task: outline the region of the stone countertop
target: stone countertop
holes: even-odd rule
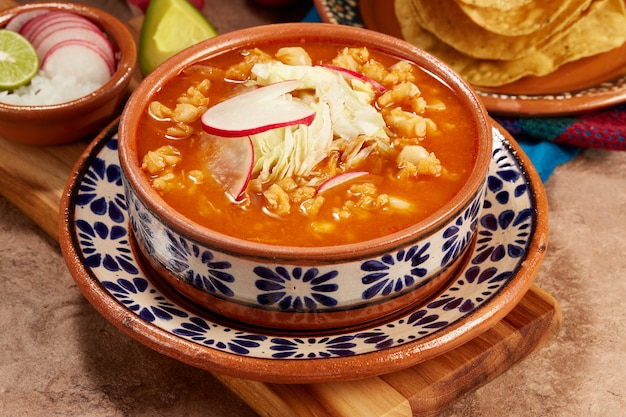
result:
[[[257,415],[209,374],[159,354],[128,337],[103,318],[83,297],[69,273],[57,244],[7,201],[0,196],[0,413],[0,417],[79,416],[195,416],[212,417]],[[626,311],[622,309],[626,288],[626,152],[586,150],[572,161],[559,167],[545,185],[550,206],[550,245],[536,282],[558,300],[563,312],[563,323],[560,331],[551,342],[488,384],[461,398],[440,415],[446,417],[529,416],[623,416],[626,405]],[[219,31],[275,21],[287,21],[292,16],[305,16],[307,5],[288,11],[258,8],[243,0],[207,0],[208,15]],[[90,0],[91,4],[113,11],[123,20],[133,16],[123,2],[111,0]]]

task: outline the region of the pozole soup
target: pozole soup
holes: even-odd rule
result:
[[[188,67],[160,89],[151,100],[137,131],[138,162],[153,187],[170,206],[195,222],[210,229],[245,240],[285,246],[331,246],[366,241],[404,229],[425,219],[446,204],[464,186],[475,164],[478,142],[478,129],[470,111],[446,84],[414,64],[367,48],[341,48],[318,44],[305,43],[244,49],[221,55]]]

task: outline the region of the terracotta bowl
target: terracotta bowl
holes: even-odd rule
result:
[[[164,287],[182,295],[194,304],[228,318],[253,325],[278,329],[305,330],[344,328],[378,320],[422,302],[443,289],[464,259],[463,255],[473,244],[474,232],[482,203],[484,187],[492,146],[491,128],[485,110],[476,95],[455,73],[435,58],[399,39],[358,28],[324,24],[292,23],[246,29],[226,34],[193,46],[167,61],[142,81],[131,97],[121,117],[119,132],[119,152],[134,241],[141,256],[161,280]],[[468,180],[459,192],[443,207],[418,224],[387,236],[359,243],[327,247],[290,247],[252,242],[231,237],[200,226],[171,208],[152,187],[139,166],[136,133],[151,99],[161,87],[191,64],[240,49],[275,44],[300,44],[304,42],[324,43],[331,47],[364,46],[415,63],[445,82],[455,91],[477,126],[477,156]],[[294,309],[294,303],[261,303],[269,291],[284,300],[295,299],[308,291],[310,301],[319,296],[330,302],[313,302]],[[402,279],[402,287],[370,294],[374,276],[389,283]],[[217,291],[215,285],[203,285],[216,280],[223,290]],[[416,275],[414,270],[417,263],[421,272]]]
[[[110,38],[118,51],[117,69],[108,82],[94,92],[80,98],[60,104],[36,106],[19,106],[0,102],[0,137],[14,141],[34,145],[55,145],[76,140],[98,131],[119,113],[121,105],[128,95],[128,86],[136,69],[137,55],[136,45],[132,35],[123,23],[113,16],[99,9],[78,4],[59,2],[25,4],[0,11],[0,27],[4,27],[13,16],[30,10],[47,9],[70,11],[86,17],[100,27]]]

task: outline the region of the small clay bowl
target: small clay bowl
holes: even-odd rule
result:
[[[133,36],[124,24],[113,16],[99,9],[79,4],[60,2],[48,2],[19,5],[0,12],[0,27],[4,27],[13,16],[28,11],[42,9],[59,10],[71,12],[84,16],[100,27],[112,42],[118,53],[117,68],[111,78],[100,88],[87,95],[68,102],[51,105],[22,106],[0,102],[0,137],[13,141],[33,145],[55,145],[74,141],[97,132],[117,115],[129,93],[128,86],[135,71],[137,59],[137,50]]]
[[[483,198],[485,182],[492,149],[491,127],[485,109],[470,87],[454,72],[432,56],[399,39],[359,28],[325,24],[290,23],[246,29],[222,35],[193,46],[165,62],[141,82],[130,98],[121,117],[119,132],[119,153],[134,242],[139,254],[156,273],[165,289],[169,289],[200,307],[227,318],[251,325],[290,331],[344,328],[378,320],[423,302],[445,288],[459,266],[465,262],[464,255],[474,242],[474,233]],[[136,132],[155,93],[185,68],[197,62],[245,48],[276,44],[303,44],[308,42],[321,43],[333,48],[365,46],[414,63],[450,85],[477,126],[477,146],[473,168],[464,186],[450,201],[423,221],[390,235],[358,243],[324,247],[288,247],[237,239],[199,225],[171,208],[153,188],[140,167]],[[303,295],[303,287],[313,301],[319,296],[329,303],[315,302],[294,308],[293,302],[286,309],[282,303],[261,303],[269,291],[287,301]],[[390,283],[399,279],[408,284],[399,290],[381,291],[370,297],[366,295],[376,272]],[[202,283],[220,279],[221,291]],[[316,294],[316,277],[324,283],[322,292]],[[371,265],[382,265],[385,270],[373,271]],[[417,261],[421,272],[415,275]]]

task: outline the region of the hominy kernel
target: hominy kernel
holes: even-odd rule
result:
[[[199,119],[202,113],[197,107],[191,104],[183,103],[178,103],[175,108],[172,115],[173,120],[182,123],[191,123]]]
[[[152,101],[149,105],[149,113],[155,118],[159,120],[164,120],[172,116],[172,110],[158,101]]]

